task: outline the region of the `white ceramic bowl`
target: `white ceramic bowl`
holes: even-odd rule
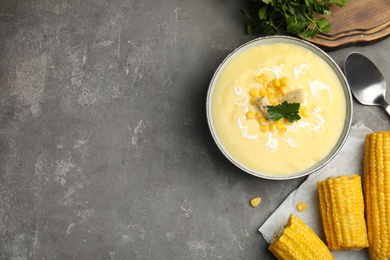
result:
[[[334,60],[318,47],[306,41],[300,39],[287,36],[266,36],[250,41],[242,45],[229,54],[223,61],[217,69],[210,83],[207,97],[206,110],[209,127],[212,135],[217,145],[223,154],[235,165],[242,170],[255,176],[267,179],[280,180],[293,179],[308,175],[318,170],[327,164],[339,152],[346,140],[351,127],[352,115],[352,98],[348,83],[344,75],[339,67]],[[311,167],[305,170],[286,175],[276,175],[254,170],[244,165],[236,159],[225,149],[224,145],[219,139],[214,127],[212,115],[212,99],[217,80],[227,64],[238,55],[252,47],[267,44],[272,44],[274,43],[284,43],[297,45],[311,51],[324,60],[332,69],[338,78],[342,86],[344,92],[346,105],[346,115],[343,129],[338,141],[329,154],[324,158]]]

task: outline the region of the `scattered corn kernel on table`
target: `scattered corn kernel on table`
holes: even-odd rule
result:
[[[1,37],[0,86],[0,259],[263,259],[275,259],[258,229],[290,194],[304,182],[306,178],[283,181],[269,181],[246,174],[227,160],[217,148],[208,129],[205,110],[206,93],[213,73],[223,59],[237,47],[256,37],[245,32],[246,18],[238,13],[243,1],[182,1],[174,0],[158,1],[124,0],[106,1],[40,0],[36,1],[6,0],[0,3],[0,33]],[[372,59],[390,83],[390,39],[386,38],[372,45],[343,48],[328,54],[341,66],[348,54],[357,50]],[[360,121],[374,131],[390,131],[390,118],[381,108],[363,106],[354,101],[353,123]],[[255,207],[251,206],[250,199],[260,197],[262,202]],[[350,176],[355,172],[341,172]]]

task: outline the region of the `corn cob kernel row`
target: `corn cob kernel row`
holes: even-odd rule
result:
[[[304,259],[320,259],[324,260],[331,259],[335,259],[327,247],[322,241],[303,221],[291,214],[288,220],[287,226],[284,228],[283,233],[275,238],[276,241],[271,241],[272,244],[269,246],[269,250],[275,255],[277,259],[281,260],[288,259],[293,259],[297,260]]]
[[[390,132],[380,132],[367,135],[365,144],[364,167],[364,191],[366,206],[366,214],[368,233],[369,245],[369,251],[371,259],[390,259],[389,241],[390,229]]]
[[[321,218],[322,216],[323,227],[329,249],[341,251],[359,250],[368,246],[367,231],[364,215],[364,202],[360,176],[356,175],[350,176],[332,177],[317,183],[319,195]]]

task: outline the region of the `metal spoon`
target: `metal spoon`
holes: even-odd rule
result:
[[[344,70],[349,84],[352,92],[356,99],[361,103],[365,105],[374,105],[383,107],[387,112],[390,116],[390,105],[386,102],[385,97],[386,87],[386,83],[383,76],[380,71],[370,59],[359,53],[352,53],[347,56],[345,61]]]

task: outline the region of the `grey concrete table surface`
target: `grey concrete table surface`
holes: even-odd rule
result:
[[[289,194],[303,182],[304,178],[288,181],[268,181],[245,174],[225,159],[212,140],[206,121],[205,104],[207,89],[214,71],[227,54],[245,42],[256,37],[245,33],[245,18],[237,12],[244,2],[236,0],[227,1],[213,0],[204,1],[176,0],[149,1],[139,0],[35,0],[1,0],[0,8],[0,259],[274,259],[257,229]],[[382,71],[386,79],[390,82],[390,38],[370,46],[352,47],[329,53],[341,67],[349,52],[359,51],[373,60]],[[365,107],[354,101],[354,123],[361,120],[374,131],[390,130],[388,115],[378,107]],[[264,198],[260,207],[252,208],[248,203],[255,195]]]

